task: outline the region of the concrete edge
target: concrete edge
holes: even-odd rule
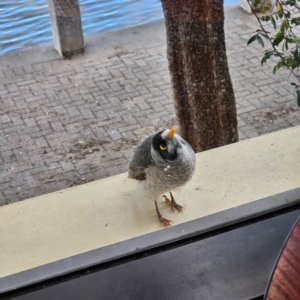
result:
[[[84,46],[85,52],[77,55],[82,55],[87,56],[96,53],[101,57],[100,51],[123,45],[123,44],[140,42],[139,41],[143,38],[147,32],[160,30],[164,24],[164,20],[153,21],[153,22],[136,26],[109,31],[102,32],[95,34],[84,36]],[[0,71],[6,69],[24,65],[28,65],[49,62],[55,60],[61,60],[76,59],[76,55],[70,58],[63,58],[54,47],[53,41],[52,43],[47,43],[37,46],[15,51],[0,55]]]
[[[164,19],[161,19],[148,23],[116,30],[110,30],[90,35],[84,36],[84,45],[85,53],[79,55],[89,55],[97,52],[99,56],[99,50],[112,48],[127,44],[141,42],[146,38],[147,40],[153,36],[146,33],[156,32],[161,30],[165,30]],[[47,43],[37,46],[14,51],[0,55],[0,71],[3,70],[20,66],[48,62],[55,60],[61,60],[65,59],[57,52],[52,41],[51,43]],[[224,6],[225,18],[230,16],[237,9],[242,10],[239,4],[232,4]],[[154,35],[155,40],[158,35]],[[159,43],[164,41],[159,39]]]
[[[162,230],[100,248],[44,265],[25,271],[8,276],[0,279],[0,294],[24,287],[73,272],[97,265],[106,262],[111,261],[147,250],[155,248],[169,243],[212,231],[226,226],[235,224],[246,220],[250,220],[258,216],[262,216],[265,214],[300,203],[300,188],[296,188],[276,195],[271,196],[246,204],[181,224]]]

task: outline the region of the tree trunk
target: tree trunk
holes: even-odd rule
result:
[[[169,66],[172,81],[176,112],[179,122],[181,135],[188,141],[196,152],[203,151],[238,141],[237,124],[235,100],[228,67],[226,54],[224,30],[224,19],[223,0],[162,0],[167,33],[167,47]]]

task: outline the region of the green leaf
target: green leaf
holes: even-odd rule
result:
[[[297,98],[297,104],[299,108],[300,106],[300,90],[298,90],[300,89],[296,90]]]
[[[291,83],[289,84],[296,87],[299,86],[295,83]]]
[[[256,38],[258,42],[262,47],[264,47],[264,43],[262,39],[258,34]]]
[[[288,0],[288,2],[287,0],[285,4],[291,6],[295,6],[296,5],[296,1],[294,0]]]
[[[291,68],[293,63],[293,59],[290,57],[289,57],[285,59],[283,65],[288,68]]]
[[[275,67],[273,69],[273,74],[277,73],[276,72],[280,67],[277,65],[279,64],[275,65]]]
[[[299,53],[298,48],[296,48],[292,51],[291,52],[294,56],[294,57],[298,58],[299,57]]]
[[[281,43],[284,38],[284,33],[280,31],[280,32],[277,33],[272,43],[273,46],[277,46]]]
[[[300,17],[296,17],[298,18],[294,18],[291,20],[291,24],[293,24],[297,26],[300,25]]]
[[[281,25],[280,26],[280,31],[284,33],[289,27],[289,25],[287,21],[283,21]]]
[[[269,39],[269,37],[264,33],[260,33],[260,35],[267,39]]]
[[[300,61],[298,59],[294,59],[292,62],[291,66],[294,71],[295,68],[299,68],[300,64]]]
[[[258,35],[255,35],[253,36],[248,40],[247,45],[248,45],[255,41],[256,40]]]
[[[276,24],[275,20],[271,15],[270,20],[271,18],[271,22],[275,30],[276,30]]]
[[[260,12],[263,14],[265,14],[265,8],[262,6],[261,5]]]
[[[284,15],[282,11],[278,11],[277,14],[277,16],[280,18],[278,19],[282,19],[282,18]]]
[[[285,38],[286,42],[290,43],[294,43],[295,42],[294,38],[287,37]]]
[[[271,50],[267,50],[264,52],[264,56],[261,61],[261,65],[264,65],[262,64],[266,63],[267,60],[273,55],[273,51]]]
[[[269,9],[272,9],[273,6],[271,2],[269,2],[265,4],[267,5]]]
[[[273,50],[267,50],[264,52],[264,56],[267,56],[265,57],[270,58],[273,54]]]
[[[253,5],[255,6],[253,7],[256,7],[260,4],[261,0],[255,0]]]

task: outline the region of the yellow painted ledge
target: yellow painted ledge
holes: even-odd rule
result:
[[[140,199],[135,181],[127,178],[127,173],[71,188],[6,206],[0,208],[0,278],[78,254],[163,229],[157,220],[153,202]],[[197,170],[192,180],[179,195],[175,195],[178,202],[186,208],[183,213],[172,212],[169,206],[163,203],[158,204],[164,217],[172,219],[175,225],[225,210],[263,198],[299,187],[300,181],[300,126],[197,154]]]

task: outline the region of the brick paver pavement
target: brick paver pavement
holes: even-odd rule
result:
[[[42,62],[35,62],[36,55],[42,48],[14,53],[15,57],[20,56],[17,63],[5,65],[6,61],[11,61],[11,56],[7,55],[0,57],[0,150],[0,204],[3,205],[127,171],[128,164],[134,149],[145,137],[161,129],[176,125],[166,53],[165,31],[164,22],[157,22],[145,26],[108,33],[86,38],[87,50],[85,54],[75,57],[70,60],[54,59],[45,56]],[[292,88],[289,84],[287,73],[279,72],[276,76],[272,76],[272,65],[261,67],[260,62],[262,50],[259,45],[246,46],[246,42],[257,27],[254,17],[241,10],[238,5],[225,7],[226,17],[225,28],[228,60],[235,93],[238,113],[240,140],[253,137],[281,129],[300,124],[299,114]]]

